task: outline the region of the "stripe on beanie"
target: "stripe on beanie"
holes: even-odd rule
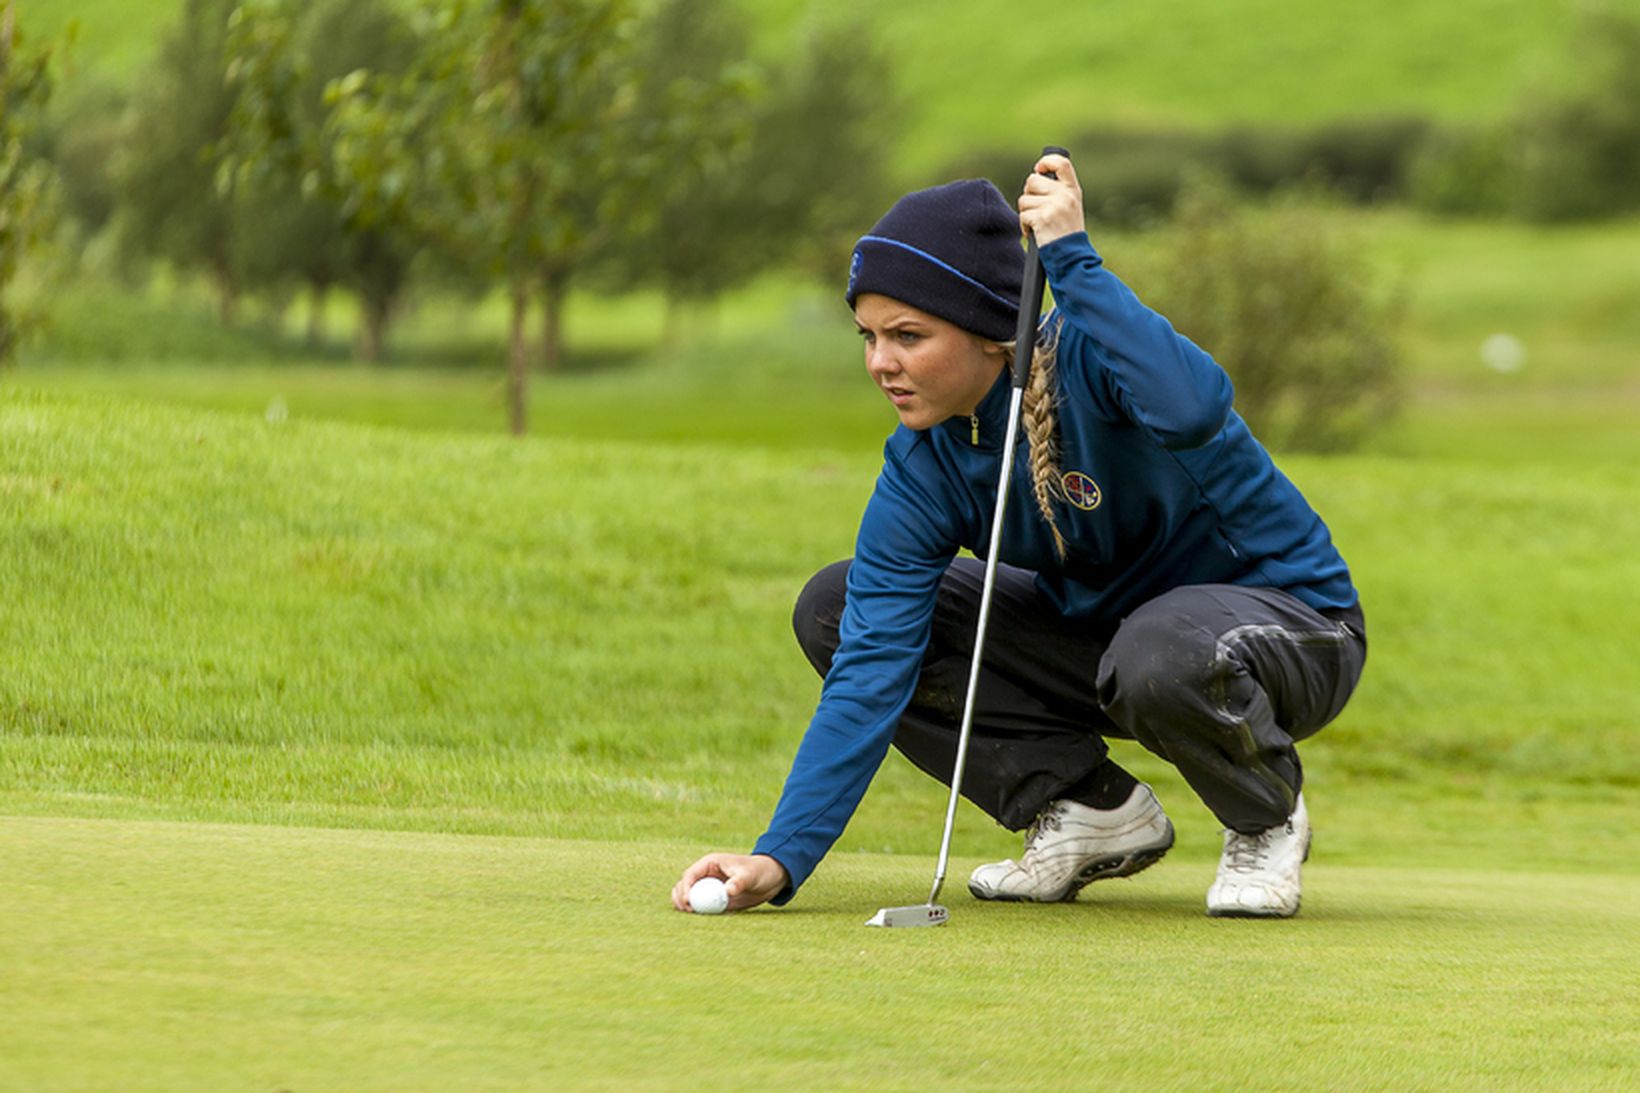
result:
[[[1007,307],[1017,309],[1018,301],[1009,299],[997,293],[981,282],[966,274],[926,251],[898,240],[875,235],[864,235],[855,246],[868,242],[880,243],[896,247],[912,253],[945,270],[978,289]]]

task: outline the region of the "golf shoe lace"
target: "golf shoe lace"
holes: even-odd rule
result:
[[[1225,860],[1227,867],[1233,871],[1244,874],[1255,873],[1265,866],[1267,854],[1270,846],[1270,830],[1256,835],[1248,835],[1232,831],[1225,852]]]
[[[1054,806],[1050,806],[1039,813],[1026,832],[1024,845],[1027,852],[1033,849],[1045,831],[1058,831],[1062,824],[1060,809]]]

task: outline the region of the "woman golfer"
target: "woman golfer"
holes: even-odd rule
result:
[[[1062,901],[1095,880],[1132,874],[1158,861],[1175,841],[1172,825],[1154,793],[1109,758],[1106,737],[1130,738],[1173,764],[1225,829],[1221,861],[1206,900],[1210,916],[1288,917],[1298,910],[1310,835],[1295,744],[1333,720],[1354,691],[1367,648],[1357,592],[1324,524],[1232,410],[1232,384],[1223,370],[1108,271],[1085,233],[1081,192],[1071,162],[1051,153],[1039,160],[1014,209],[988,181],[961,181],[904,196],[854,248],[846,298],[863,338],[867,370],[901,418],[858,532],[855,556],[818,572],[797,599],[794,628],[825,686],[769,826],[749,855],[710,853],[685,870],[672,895],[681,911],[694,880],[715,875],[727,881],[731,910],[790,900],[842,832],[892,742],[921,770],[950,784],[985,567],[957,550],[987,548],[1011,391],[1007,365],[1024,271],[1021,228],[1034,232],[1057,308],[1047,317],[1024,400],[1022,474],[1013,475],[962,794],[1010,830],[1026,830],[1021,858],[977,867],[968,886],[979,900]]]

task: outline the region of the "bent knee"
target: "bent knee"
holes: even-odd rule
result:
[[[1222,670],[1215,636],[1186,614],[1167,609],[1163,604],[1152,604],[1122,622],[1101,661],[1097,683],[1101,706],[1158,711],[1175,705],[1191,696],[1199,696],[1215,685]]]
[[[844,559],[824,567],[808,580],[795,602],[792,620],[793,630],[806,656],[822,675],[827,671],[838,644],[838,631],[846,600],[846,581],[851,559]]]

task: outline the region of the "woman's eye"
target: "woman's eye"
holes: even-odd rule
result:
[[[902,344],[908,345],[914,343],[920,339],[921,335],[910,331],[897,331],[896,336],[897,340]]]

